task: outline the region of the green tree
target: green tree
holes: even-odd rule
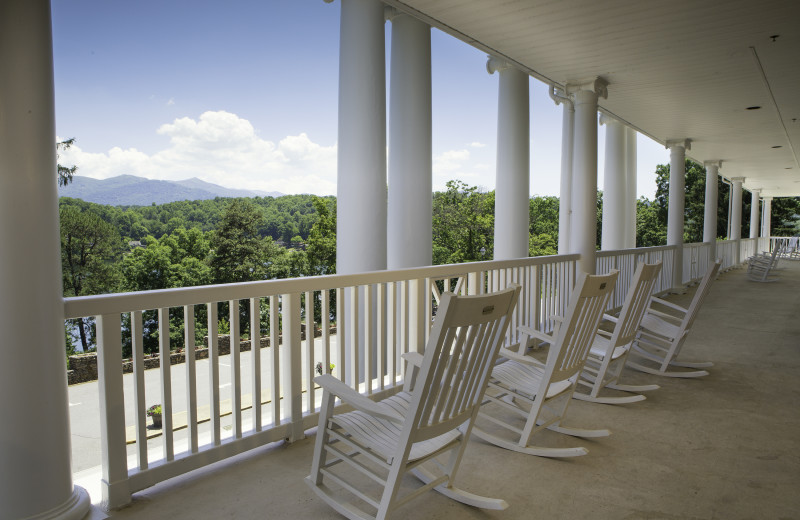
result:
[[[336,274],[336,202],[334,198],[332,203],[322,198],[314,197],[313,202],[318,218],[311,228],[308,238],[306,250],[309,268],[309,274],[314,275]]]
[[[65,186],[72,182],[74,175],[77,170],[76,164],[70,167],[63,166],[59,163],[57,166],[58,186]],[[57,152],[56,156],[58,160],[60,156],[59,151],[68,150],[74,143],[76,138],[70,138],[63,141],[56,143]]]
[[[267,273],[266,264],[267,248],[269,244],[259,235],[258,229],[263,220],[263,215],[260,209],[247,199],[235,199],[228,206],[224,216],[212,238],[212,246],[214,250],[211,259],[211,266],[214,278],[217,283],[231,283],[264,279]]]
[[[90,211],[82,211],[74,207],[61,207],[59,213],[63,288],[65,296],[78,296],[111,292],[117,290],[120,279],[116,264],[121,252],[121,240],[115,228]],[[90,323],[86,319],[78,321],[77,325],[83,350],[89,349]]]
[[[482,192],[475,186],[470,186],[461,181],[454,180],[447,183],[447,190],[443,192],[435,192],[433,196],[433,260],[435,265],[475,261],[491,259],[493,255],[494,206],[495,200],[494,192]]]

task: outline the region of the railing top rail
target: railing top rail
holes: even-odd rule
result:
[[[64,303],[65,318],[75,318],[105,314],[114,314],[142,310],[201,304],[215,302],[347,287],[428,278],[456,277],[475,272],[548,264],[554,262],[577,261],[581,255],[572,254],[465,263],[371,272],[345,275],[341,274],[310,277],[179,288],[65,298]]]
[[[615,256],[621,254],[642,254],[650,252],[673,250],[678,247],[674,245],[667,245],[663,246],[658,246],[626,249],[596,251],[596,257],[604,257]]]

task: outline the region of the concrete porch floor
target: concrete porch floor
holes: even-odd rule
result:
[[[553,446],[586,446],[591,453],[574,459],[545,459],[503,450],[472,438],[459,475],[458,486],[473,492],[504,499],[511,505],[506,511],[483,511],[459,504],[431,491],[398,510],[396,518],[464,519],[597,518],[620,519],[693,519],[800,518],[800,390],[796,385],[800,378],[800,262],[782,261],[778,282],[763,284],[748,281],[742,268],[725,273],[715,282],[684,349],[682,359],[714,361],[709,376],[698,379],[673,379],[624,370],[622,381],[633,384],[657,383],[662,389],[647,393],[647,400],[627,405],[601,405],[572,400],[565,424],[588,428],[610,428],[612,436],[588,441],[544,432],[542,444]],[[293,444],[268,446],[172,480],[136,494],[130,507],[109,513],[113,519],[282,518],[341,518],[302,482],[309,471],[314,437],[313,430],[306,439]],[[686,294],[669,298],[677,303],[689,302],[694,288]]]

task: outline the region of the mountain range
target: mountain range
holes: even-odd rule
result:
[[[268,192],[251,190],[231,189],[194,178],[178,181],[153,180],[131,175],[122,175],[101,180],[76,175],[69,185],[59,187],[59,195],[105,205],[124,206],[160,204],[184,200],[202,200],[220,197],[244,197],[267,196],[278,197],[285,194],[278,192]]]

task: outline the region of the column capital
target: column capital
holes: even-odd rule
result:
[[[763,199],[761,200],[767,201],[771,201],[773,200],[773,196],[765,196],[761,198]]]
[[[750,190],[751,194],[760,194],[760,193],[762,190],[762,188],[751,188]]]
[[[608,81],[600,77],[596,77],[587,79],[574,81],[568,81],[565,86],[566,92],[569,96],[579,91],[592,91],[599,97],[607,100],[608,94],[607,86],[609,85]]]
[[[744,182],[746,179],[746,177],[734,177],[730,178],[730,181],[734,183],[744,183]]]
[[[666,149],[671,149],[677,147],[681,147],[688,151],[691,150],[691,139],[687,138],[682,139],[668,139],[665,144]]]
[[[716,167],[717,169],[721,169],[723,160],[708,160],[703,162],[703,164],[706,168],[711,167]]]
[[[406,15],[408,14],[392,6],[385,6],[384,11],[384,17],[386,21],[393,21],[393,19],[400,16]],[[334,0],[323,0],[327,3]]]
[[[618,124],[622,124],[622,122],[615,118],[604,113],[600,113],[599,118],[599,124],[602,125],[607,125],[616,123]]]
[[[550,85],[549,92],[549,96],[554,102],[557,106],[563,103],[569,110],[574,112],[574,105],[572,99],[569,97],[564,88],[558,87],[554,85]]]
[[[493,74],[496,72],[500,72],[507,69],[512,67],[512,64],[505,60],[501,58],[491,55],[487,55],[487,59],[486,68],[488,74]]]

